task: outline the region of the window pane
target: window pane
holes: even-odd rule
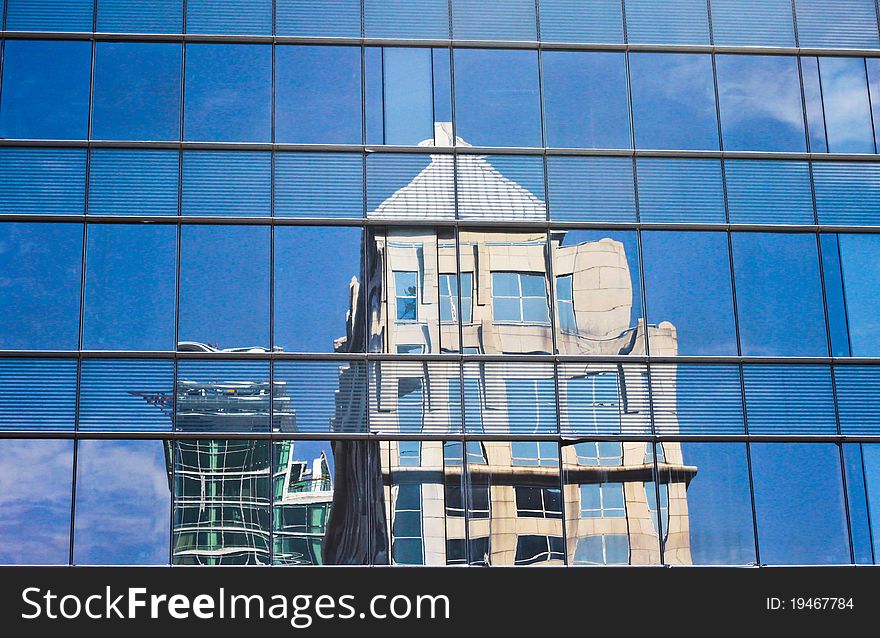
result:
[[[0,520],[0,564],[68,564],[72,490],[73,442],[60,440],[23,440],[0,440],[0,466],[14,470],[5,472],[0,480],[0,505],[4,514]]]
[[[839,234],[839,245],[847,321],[852,356],[880,356],[880,235]]]
[[[378,433],[446,433],[460,431],[461,415],[461,398],[457,388],[451,382],[459,379],[460,369],[457,363],[446,362],[394,361],[373,362],[370,368],[370,408],[369,423],[371,431]],[[352,427],[356,427],[356,421],[345,416]]]
[[[772,565],[840,564],[850,562],[839,452],[837,445],[813,443],[758,443],[750,445],[761,562]]]
[[[174,346],[175,289],[176,277],[177,231],[175,226],[109,224],[105,225],[90,225],[88,237],[83,338],[83,347],[87,349],[108,350],[122,349],[139,350],[172,350]]]
[[[819,153],[828,151],[825,127],[824,110],[822,100],[822,90],[820,84],[818,58],[814,57],[800,57],[804,97],[809,135],[810,152]]]
[[[469,144],[491,146],[542,146],[537,55],[535,51],[459,49],[455,51],[455,103],[457,122],[457,135]]]
[[[545,220],[546,216],[544,185],[544,166],[541,158],[533,156],[498,155],[492,156],[458,155],[457,160],[457,181],[456,194],[458,202],[458,214],[460,219]]]
[[[330,154],[300,153],[275,153],[274,177],[275,215],[281,217],[334,217],[362,218],[364,214],[364,194],[363,159],[361,155],[348,153]]]
[[[92,117],[92,137],[96,139],[157,140],[177,140],[180,135],[180,103],[182,46],[178,44],[101,42],[96,45],[93,112]]]
[[[367,432],[366,416],[362,409],[366,402],[367,389],[366,366],[364,362],[320,361],[276,361],[274,368],[273,403],[275,428],[287,432]],[[337,401],[341,406],[337,412]]]
[[[74,563],[79,564],[108,565],[159,565],[169,563],[170,495],[165,443],[158,441],[106,441],[86,440],[78,442]]]
[[[545,127],[548,147],[631,148],[626,77],[626,57],[621,53],[547,51],[542,58]]]
[[[640,365],[628,365],[564,363],[559,366],[560,406],[563,410],[562,425],[567,433],[612,435],[617,434],[644,434],[650,432],[651,423],[649,408],[647,375],[645,367]]]
[[[711,150],[718,149],[718,133],[711,59],[710,55],[636,53],[629,55],[636,148],[655,149]]]
[[[0,430],[73,431],[76,403],[77,365],[76,359],[5,359],[0,362]],[[36,393],[33,388],[40,388]]]
[[[663,355],[736,355],[736,341],[727,236],[723,233],[646,231],[642,233],[642,254],[645,265],[645,283],[649,324],[661,325],[670,321],[675,328],[675,338],[664,349]]]
[[[187,0],[186,9],[186,25],[188,33],[250,34],[267,35],[272,33],[273,11],[272,0]]]
[[[640,158],[636,162],[637,170],[640,220],[644,222],[696,222],[723,223],[725,219],[724,193],[721,166],[718,160],[690,159]]]
[[[670,364],[651,364],[651,399],[654,427],[658,434],[685,434],[689,435],[730,434],[744,434],[743,403],[739,366],[733,365]]]
[[[181,239],[179,337],[180,342],[194,341],[214,347],[229,348],[268,347],[269,338],[269,228],[246,226],[183,226]]]
[[[6,29],[12,31],[42,31],[92,32],[93,24],[93,9],[95,5],[94,0],[7,0],[6,19]]]
[[[835,387],[841,431],[844,434],[880,434],[880,398],[876,391],[877,384],[880,383],[880,366],[834,366]]]
[[[172,418],[174,375],[173,361],[167,360],[101,359],[87,359],[82,362],[78,430],[83,431],[130,431],[139,432],[160,431],[169,432],[172,428]]]
[[[271,140],[272,80],[272,53],[270,45],[188,44],[186,50],[184,138],[189,141],[266,142]]]
[[[0,296],[0,349],[76,349],[78,345],[80,293],[82,262],[82,240],[83,228],[81,224],[3,223],[0,227],[0,284],[4,292]]]
[[[343,37],[359,37],[361,33],[360,0],[275,0],[275,27],[277,35]]]
[[[703,0],[676,0],[672,2],[659,3],[653,0],[626,0],[625,5],[628,41],[634,43],[693,44],[708,44],[710,40],[707,7]]]
[[[799,44],[803,47],[824,47],[877,48],[880,44],[877,27],[877,18],[874,4],[869,0],[840,0],[836,2],[829,2],[825,0],[795,0]]]
[[[270,377],[268,361],[217,360],[187,360],[179,361],[176,385],[177,389],[175,400],[175,431],[182,432],[266,432],[270,430]],[[276,425],[284,420],[282,415],[276,415],[273,431],[281,430]],[[279,395],[285,388],[275,387]]]
[[[743,369],[746,408],[749,432],[753,434],[821,434],[832,435],[837,433],[831,373],[827,366],[811,365],[747,365]]]
[[[379,38],[424,38],[445,39],[449,38],[449,0],[364,0],[364,21],[366,37]]]
[[[716,61],[724,150],[790,151],[801,152],[806,150],[801,92],[796,57],[786,56],[718,55]]]
[[[1,148],[0,153],[0,214],[35,214],[80,215],[84,213],[86,151],[82,149],[42,148]]]
[[[851,524],[856,563],[878,563],[877,551],[880,546],[880,526],[877,522],[880,515],[880,444],[850,444],[844,446],[845,459]]]
[[[183,0],[101,0],[98,4],[97,31],[102,32],[165,33],[181,33],[183,21]]]
[[[874,225],[880,223],[880,164],[860,162],[813,162],[813,169],[817,212],[819,224]]]
[[[839,239],[838,235],[824,233],[819,236],[822,259],[826,308],[832,356],[847,357],[852,354],[850,341],[844,290]]]
[[[876,58],[866,58],[866,64],[870,99],[872,107],[872,120],[874,127],[875,145],[875,149],[880,149],[880,59]]]
[[[725,160],[724,165],[730,223],[772,223],[813,224],[814,217],[809,163],[799,161]]]
[[[732,237],[738,313],[742,351],[742,355],[795,356],[825,356],[828,352],[816,240],[814,235],[755,233],[734,233]]]
[[[453,38],[461,40],[520,40],[533,41],[537,40],[535,11],[536,3],[530,0],[452,0],[453,28]]]
[[[362,314],[358,308],[351,308],[353,293],[350,287],[353,278],[361,279],[362,230],[357,228],[276,227],[274,242],[275,293],[274,332],[275,347],[286,351],[331,352],[335,350],[335,341],[346,339],[348,312],[357,325],[348,337],[351,341],[344,349],[349,352],[364,352]]]
[[[56,139],[86,139],[88,132],[89,85],[91,58],[91,43],[83,41],[42,41],[10,40],[4,43],[3,88],[0,104],[0,138]]]
[[[577,0],[540,0],[540,37],[545,42],[575,42],[620,43],[624,41],[623,30],[622,7],[620,0],[594,0],[588,3]]]
[[[602,157],[565,157],[549,156],[547,160],[548,183],[551,219],[558,220],[614,222],[636,222],[633,170],[633,161],[628,158]]]
[[[791,0],[711,0],[711,12],[713,40],[716,45],[757,45],[794,47],[795,43]]]
[[[370,154],[366,159],[367,216],[371,218],[441,218],[452,219],[455,215],[454,159],[452,155],[441,154],[430,156],[411,154]]]
[[[266,152],[192,151],[184,151],[182,162],[182,215],[231,216],[271,216],[271,154]]]
[[[90,152],[89,175],[89,215],[144,215],[148,216],[177,215],[180,165],[180,155],[179,151],[165,150],[94,149]]]
[[[865,62],[862,58],[821,57],[819,61],[826,131],[828,142],[828,151],[834,153],[875,153],[871,107],[869,101]]]
[[[276,99],[276,141],[283,143],[361,143],[361,55],[358,47],[310,46],[279,46],[276,51]]]

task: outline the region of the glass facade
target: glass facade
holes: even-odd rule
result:
[[[876,1],[530,0],[150,1],[4,1],[0,57],[0,524],[0,564],[153,565],[789,565],[874,564],[880,535],[880,41]]]

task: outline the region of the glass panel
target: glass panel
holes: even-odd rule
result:
[[[711,13],[713,40],[716,45],[753,45],[791,47],[795,46],[795,37],[792,14],[792,0],[711,0]]]
[[[470,432],[503,434],[510,432],[529,434],[552,434],[557,432],[556,404],[553,365],[541,363],[535,364],[490,362],[481,363],[467,362],[464,365],[466,430]],[[553,443],[531,441],[517,448],[517,456],[522,464],[543,465],[547,463],[546,448]]]
[[[7,0],[6,17],[6,29],[12,31],[34,31],[47,32],[51,31],[72,32],[91,32],[93,27],[93,9],[95,4],[94,0]]]
[[[532,0],[452,0],[453,30],[453,37],[460,40],[520,40],[533,41],[537,40],[536,23],[536,3]]]
[[[746,408],[748,420],[748,431],[752,434],[837,434],[837,428],[830,368],[826,366],[810,365],[745,365],[743,369]]]
[[[819,224],[875,225],[880,222],[880,164],[873,163],[833,162],[813,162],[813,172]]]
[[[97,25],[97,31],[102,32],[165,33],[181,33],[183,29],[183,0],[100,0],[98,4]]]
[[[269,343],[269,273],[270,229],[266,227],[242,226],[183,226],[181,240],[179,334],[179,347],[198,349],[267,347]]]
[[[588,3],[577,0],[540,0],[540,38],[546,42],[575,42],[620,43],[624,42],[622,11],[622,3],[618,0],[593,0]]]
[[[880,454],[880,444],[848,444],[843,446],[851,536],[856,564],[872,564],[878,561],[875,554],[880,544],[880,530],[876,530],[876,522],[880,513]]]
[[[625,6],[628,41],[632,43],[695,44],[709,44],[710,40],[707,6],[705,0],[676,0],[672,2],[659,3],[653,0],[625,0]]]
[[[83,228],[82,224],[4,223],[0,226],[0,284],[3,292],[0,296],[0,349],[77,349],[78,343],[80,294],[82,261]]]
[[[621,53],[547,51],[542,56],[545,127],[548,147],[631,148],[625,55]]]
[[[839,245],[847,321],[852,356],[880,356],[880,287],[880,235],[839,234]]]
[[[213,360],[182,360],[178,362],[177,389],[175,400],[175,431],[182,432],[264,432],[269,430],[270,396],[269,361],[231,361]],[[274,415],[272,431],[282,430],[278,425],[284,422],[284,415]],[[286,388],[279,386],[274,388],[275,395],[284,393]]]
[[[727,233],[646,231],[642,233],[642,254],[644,261],[648,316],[648,324],[665,328],[671,335],[656,345],[662,351],[654,352],[656,342],[651,342],[652,354],[673,355],[735,355],[737,350]]]
[[[88,236],[83,337],[83,347],[87,349],[106,350],[172,350],[174,346],[174,334],[177,233],[175,226],[149,225],[112,225],[90,225]]]
[[[76,506],[74,534],[74,563],[97,565],[154,565],[169,564],[169,530],[171,499],[168,479],[171,469],[168,465],[167,444],[161,441],[107,441],[86,440],[78,442]]]
[[[384,361],[372,363],[369,371],[370,399],[369,427],[372,432],[377,433],[436,434],[460,431],[461,415],[461,399],[457,384],[461,375],[458,363],[405,361]],[[354,426],[354,420],[340,414]]]
[[[426,156],[411,154],[371,154],[366,159],[367,218],[406,219],[420,219],[431,218],[452,219],[455,215],[454,159],[452,155],[438,155]],[[477,159],[482,165],[487,163],[482,159]]]
[[[850,557],[839,453],[837,445],[816,443],[751,443],[751,457],[759,542],[760,559],[762,563],[773,565],[815,565],[849,563]]]
[[[696,222],[725,223],[725,213],[721,161],[700,159],[639,158],[636,163],[638,182],[640,220],[644,222]]]
[[[878,37],[877,20],[874,3],[870,0],[839,0],[835,3],[824,0],[795,0],[799,45],[806,47],[878,48],[880,41]]]
[[[0,138],[59,139],[86,139],[88,132],[88,120],[91,53],[91,43],[84,41],[42,41],[10,40],[4,43],[3,88],[0,104]],[[58,108],[61,103],[65,108]]]
[[[180,155],[179,151],[163,150],[92,149],[89,163],[89,215],[142,215],[153,216],[178,214],[178,202]]]
[[[617,365],[600,363],[561,363],[558,368],[563,431],[567,434],[600,434],[604,435],[625,434],[646,434],[651,432],[651,422],[647,370],[644,365],[630,364]]]
[[[647,484],[653,492],[656,473],[652,456],[645,457],[645,442],[616,442],[613,451],[609,443],[585,442],[561,447],[564,478],[563,488],[568,562],[574,565],[654,565],[660,563],[660,547],[655,513],[651,512],[645,488]],[[681,505],[686,518],[687,508],[685,499],[675,499],[675,506]],[[678,517],[678,510],[673,506],[673,513]]]
[[[669,486],[669,528],[666,534],[664,558],[666,564],[699,565],[742,565],[755,563],[755,539],[752,513],[746,445],[742,443],[683,443],[665,442],[662,447],[666,457],[665,461],[658,460],[658,471],[662,481]]]
[[[279,217],[335,217],[362,218],[364,214],[364,195],[363,156],[355,154],[276,153],[274,171],[275,215]]]
[[[184,151],[182,165],[182,215],[231,216],[271,216],[271,154],[266,152],[195,151]]]
[[[181,44],[163,43],[101,42],[96,44],[94,88],[94,102],[92,108],[92,137],[96,139],[120,140],[176,140],[180,138],[181,77],[182,49]]]
[[[548,184],[551,219],[569,221],[636,222],[633,170],[633,161],[628,158],[602,157],[565,157],[549,156],[547,160]]]
[[[814,224],[814,217],[809,164],[801,161],[725,160],[724,164],[729,218],[731,223],[757,223]]]
[[[275,115],[276,119],[275,140],[282,143],[361,143],[361,53],[358,47],[314,46],[280,46],[276,49],[275,72]]]
[[[826,310],[831,343],[832,356],[847,357],[852,354],[850,341],[843,282],[840,248],[837,234],[820,234],[820,247],[822,256]]]
[[[874,129],[875,145],[875,149],[880,149],[880,58],[867,58],[865,59],[869,89],[869,96],[872,108],[872,121]]]
[[[0,480],[0,503],[3,513],[0,523],[0,564],[69,564],[73,452],[73,442],[60,440],[0,440],[0,465],[13,471],[5,472]]]
[[[334,488],[337,477],[333,442],[325,441],[277,441],[272,444],[273,450],[272,486],[273,496],[273,565],[324,565],[333,550],[329,547],[330,539],[357,531],[339,527],[339,520],[335,513],[331,516],[335,494]]]
[[[174,472],[172,500],[172,563],[176,565],[264,565],[270,563],[270,517],[271,491],[270,442],[266,440],[213,440],[178,441],[173,443]]]
[[[819,63],[828,149],[831,153],[875,153],[871,107],[869,101],[865,62],[862,58],[821,57]]]
[[[551,253],[553,260],[553,273],[558,277],[571,274],[573,278],[573,302],[576,330],[557,331],[557,350],[563,354],[643,354],[645,345],[644,339],[637,329],[639,320],[643,317],[638,252],[638,241],[635,232],[622,231],[618,232],[570,230],[551,233]],[[651,327],[648,331],[651,339],[663,332]]]
[[[825,356],[828,352],[816,240],[814,235],[755,233],[733,233],[732,238],[739,324],[742,354],[764,356]]]
[[[1,148],[0,153],[0,214],[31,214],[80,215],[84,213],[86,151],[82,149],[14,148]]]
[[[187,0],[186,9],[186,29],[188,33],[250,34],[267,35],[272,34],[273,14],[273,0]]]
[[[70,431],[74,429],[76,401],[77,363],[75,359],[5,359],[0,362],[0,429],[17,431],[24,430]]]
[[[457,159],[457,186],[458,214],[460,219],[500,219],[517,221],[546,219],[543,160],[539,157],[503,155],[493,156],[459,155]]]
[[[652,364],[651,369],[651,400],[654,426],[658,434],[672,435],[679,434],[691,435],[732,434],[744,434],[743,405],[739,366],[733,365],[665,364]]]
[[[880,396],[876,391],[877,384],[880,383],[880,367],[870,366],[834,366],[835,387],[841,434],[880,434]]]
[[[381,38],[424,38],[445,39],[449,38],[449,0],[364,0],[364,24],[366,37]]]
[[[274,247],[275,252],[274,333],[274,348],[289,351],[316,352],[334,352],[338,341],[346,341],[345,352],[363,352],[364,331],[362,310],[357,307],[357,289],[352,279],[362,280],[361,272],[362,232],[359,228],[299,227],[288,226],[275,228]]]
[[[337,37],[360,37],[361,31],[360,0],[275,0],[275,29],[277,35]]]
[[[334,361],[277,361],[274,365],[273,407],[276,427],[285,432],[366,432],[367,428],[365,409],[367,394],[366,364],[362,362]]]
[[[785,151],[804,152],[806,148],[801,90],[798,74],[797,58],[789,56],[720,55],[716,57],[716,63],[723,141],[725,150]]]
[[[460,49],[455,51],[455,102],[457,135],[462,138],[461,143],[489,146],[509,146],[538,147],[542,145],[540,110],[538,60],[536,51]]]
[[[824,111],[822,100],[822,90],[820,84],[818,58],[814,57],[799,57],[801,65],[804,96],[809,134],[809,145],[812,153],[828,152],[825,126]]]
[[[82,362],[78,429],[82,431],[172,431],[173,392],[174,380],[173,362],[169,360],[87,359]]]
[[[653,149],[713,150],[718,149],[718,133],[711,56],[698,54],[671,54],[635,53],[629,55],[636,148]]]
[[[272,82],[272,48],[264,45],[210,44],[186,44],[184,139],[190,141],[271,142]]]

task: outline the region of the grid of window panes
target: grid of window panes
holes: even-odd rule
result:
[[[64,0],[4,0],[0,58],[0,467],[17,468],[0,515],[0,563],[39,564],[764,565],[876,563],[880,531],[880,47],[877,0],[668,0],[418,0]]]

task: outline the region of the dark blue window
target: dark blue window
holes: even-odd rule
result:
[[[183,33],[183,0],[100,0],[98,4],[97,25],[97,32],[164,33]]]

